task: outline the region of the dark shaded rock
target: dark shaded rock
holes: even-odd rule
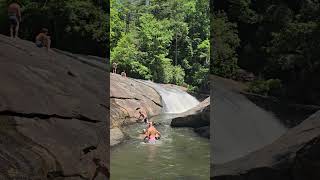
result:
[[[193,130],[201,136],[206,138],[210,138],[210,127],[208,126],[203,126],[205,127],[195,128],[197,129]]]
[[[216,165],[212,165],[211,169],[212,179],[219,180],[238,180],[242,179],[247,180],[262,180],[266,179],[285,180],[302,180],[306,179],[311,180],[316,180],[320,179],[320,122],[320,111],[319,111],[308,118],[299,125],[293,128],[273,143],[244,157],[227,163]]]
[[[210,132],[206,127],[210,127],[210,97],[200,103],[195,107],[180,115],[172,120],[171,125],[173,127],[187,127],[196,128],[195,132],[199,133],[205,137],[209,137],[211,135],[206,135]],[[204,128],[200,128],[203,127],[205,127]]]
[[[61,176],[55,179],[64,179],[63,175],[71,177],[67,179],[78,179],[82,177],[90,178],[95,165],[92,161],[93,158],[98,158],[109,167],[109,135],[107,118],[109,114],[108,109],[107,79],[108,73],[103,68],[106,64],[98,63],[94,66],[58,52],[52,52],[48,55],[45,49],[37,48],[34,43],[18,39],[14,40],[4,36],[0,35],[0,142],[0,179],[23,179],[46,180],[51,172],[62,172]],[[90,151],[84,154],[83,149],[92,145],[97,148]],[[100,175],[97,179],[106,179]]]
[[[296,126],[311,115],[315,113],[316,111],[320,110],[320,106],[312,105],[292,104],[288,102],[282,101],[276,98],[268,96],[264,96],[256,94],[244,92],[242,92],[246,97],[260,107],[261,107],[266,110],[269,111],[273,112],[281,121],[286,127],[291,128]]]

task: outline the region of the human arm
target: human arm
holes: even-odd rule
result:
[[[98,173],[98,170],[96,169],[94,174],[92,178],[90,179],[93,180],[97,177]]]
[[[41,41],[42,42],[43,37],[42,33],[40,33],[36,36],[35,41]]]
[[[161,135],[162,134],[158,131],[155,132],[157,133],[160,138]]]
[[[145,138],[143,139],[149,138],[150,134],[150,130],[148,129],[145,134]]]

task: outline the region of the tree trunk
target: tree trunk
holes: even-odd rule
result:
[[[177,47],[177,33],[175,33],[175,65],[177,65],[177,54],[178,56]]]

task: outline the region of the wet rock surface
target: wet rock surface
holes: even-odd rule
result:
[[[106,81],[108,74],[104,69],[107,65],[100,62],[95,62],[95,66],[80,61],[65,54],[53,51],[48,55],[44,49],[38,48],[33,43],[19,39],[12,40],[7,37],[0,35],[0,81],[1,85],[0,92],[0,147],[0,179],[28,178],[35,179],[78,179],[91,178],[97,166],[92,162],[94,158],[100,159],[102,164],[109,166],[109,135],[107,129],[107,120],[109,107]],[[96,179],[107,179],[101,173]],[[91,58],[85,61],[93,61]]]

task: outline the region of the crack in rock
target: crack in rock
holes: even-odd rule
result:
[[[67,119],[76,119],[82,121],[93,123],[97,123],[102,122],[98,120],[94,120],[80,114],[75,116],[65,116],[54,114],[50,114],[32,113],[24,113],[7,110],[3,110],[5,111],[0,111],[0,115],[13,116],[17,117],[30,118],[48,119],[52,118]]]
[[[82,179],[89,180],[89,178],[87,178],[82,175],[77,173],[68,175],[64,174],[63,171],[51,171],[53,172],[48,172],[47,174],[47,178],[52,178],[50,179],[64,177],[62,178],[67,178],[78,177]]]
[[[132,99],[140,101],[142,99],[130,97],[122,97],[110,96],[110,99]]]
[[[142,100],[138,98],[126,97],[120,97],[112,96],[109,98],[114,99],[123,99],[124,100],[129,99],[133,99],[138,101]],[[160,107],[164,107],[163,106],[155,101],[144,95],[143,96],[150,100],[155,104]]]

